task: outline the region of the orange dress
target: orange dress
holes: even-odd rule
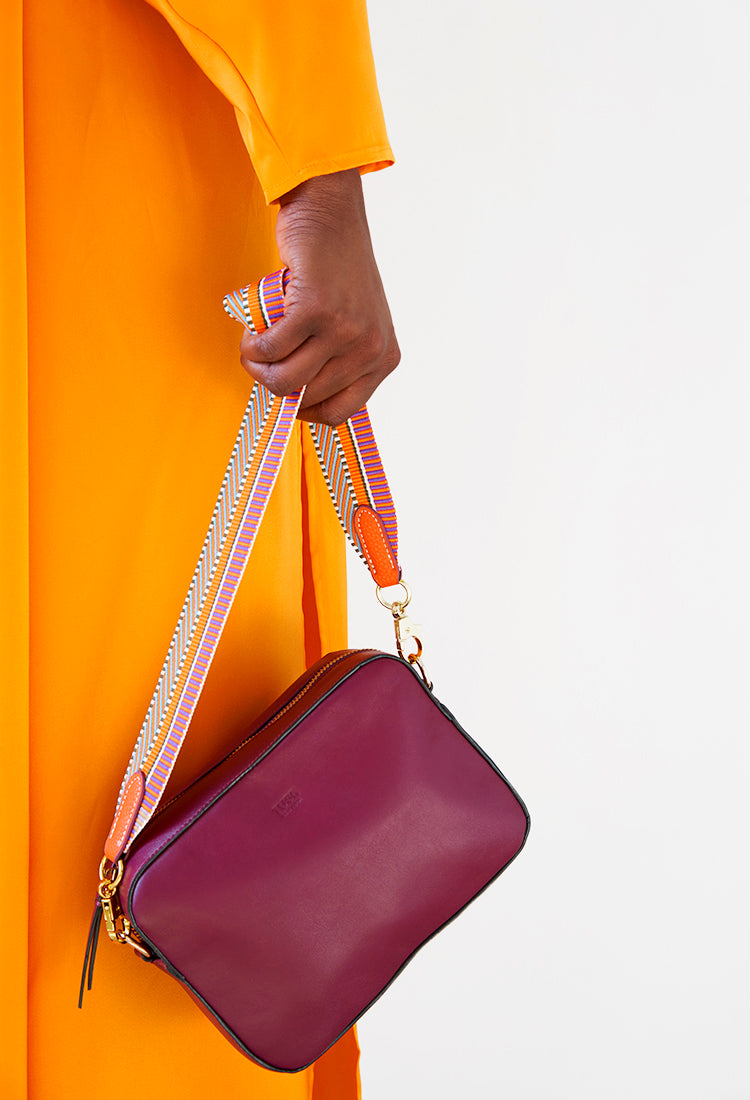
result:
[[[221,296],[276,267],[272,201],[304,178],[349,167],[374,168],[391,162],[373,71],[364,3],[359,0],[174,0],[6,0],[0,44],[3,262],[0,301],[0,399],[3,796],[0,802],[0,913],[3,1007],[0,1094],[5,1100],[97,1097],[131,1091],[143,1100],[173,1097],[340,1100],[359,1096],[358,1049],[354,1028],[310,1069],[291,1076],[263,1070],[238,1054],[171,980],[102,937],[92,992],[78,1011],[77,987],[100,854],[124,768],[150,698],[200,547],[251,383],[238,364],[239,327],[223,314]],[[344,644],[344,542],[302,425],[295,434],[174,780],[180,786],[238,739],[243,726],[320,652]]]

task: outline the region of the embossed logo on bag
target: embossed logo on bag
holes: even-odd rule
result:
[[[273,806],[273,810],[281,816],[286,817],[299,805],[302,800],[300,793],[296,789],[291,789]]]

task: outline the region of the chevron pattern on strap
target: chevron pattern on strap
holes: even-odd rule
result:
[[[152,815],[162,795],[188,727],[253,544],[294,425],[302,392],[279,399],[257,383],[253,388],[222,484],[201,553],[119,794],[118,807],[130,778],[139,770],[145,777],[144,797],[128,841],[128,846]],[[283,314],[283,272],[279,272],[225,299],[226,310],[254,332],[262,331]]]
[[[363,504],[371,507],[380,517],[395,559],[398,553],[398,535],[395,508],[372,429],[367,409],[363,408],[342,425],[336,428],[314,423],[309,425],[316,451],[334,507],[344,530],[358,554],[365,560],[353,520],[355,509]],[[259,296],[255,286],[247,287],[225,297],[225,308],[231,316],[256,332],[252,320],[252,308],[256,300],[268,327],[283,315],[283,297],[289,278],[288,269],[283,269],[266,278],[270,289]]]
[[[133,825],[129,801],[123,806],[121,850],[126,850],[151,817],[160,800],[185,737],[251,551],[292,432],[303,391],[279,398],[256,382],[245,411],[191,583],[152,698],[122,784],[116,808],[119,812],[127,786],[138,772],[143,776],[143,795]],[[397,530],[395,510],[366,409],[361,410],[337,429],[313,423],[310,428],[326,482],[342,526],[358,553],[372,570],[372,558],[364,554],[355,520],[356,510],[364,505],[376,513],[392,551],[392,561],[397,563]],[[244,289],[227,295],[223,303],[228,314],[256,334],[263,331],[282,317],[288,272],[285,268]]]

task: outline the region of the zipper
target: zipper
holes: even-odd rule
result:
[[[348,658],[353,654],[368,652],[368,648],[360,648],[347,651],[328,662],[323,666],[304,684],[290,701],[223,758],[211,767],[210,771],[224,763],[247,745],[262,732],[290,711],[320,678],[333,667]],[[153,814],[148,824],[152,822],[180,798],[197,782],[204,776],[200,776],[190,784],[182,791],[176,794]]]

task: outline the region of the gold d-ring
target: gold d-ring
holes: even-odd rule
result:
[[[392,611],[392,613],[400,615],[410,602],[412,597],[411,591],[408,585],[402,580],[393,585],[384,586],[376,585],[376,596],[381,605]],[[390,601],[385,599],[381,594],[385,588],[394,589],[400,587],[404,592],[404,599]],[[394,608],[399,609],[394,612]]]
[[[99,869],[100,882],[114,889],[118,887],[123,877],[124,863],[122,858],[115,863],[111,863],[106,856],[101,861]]]

